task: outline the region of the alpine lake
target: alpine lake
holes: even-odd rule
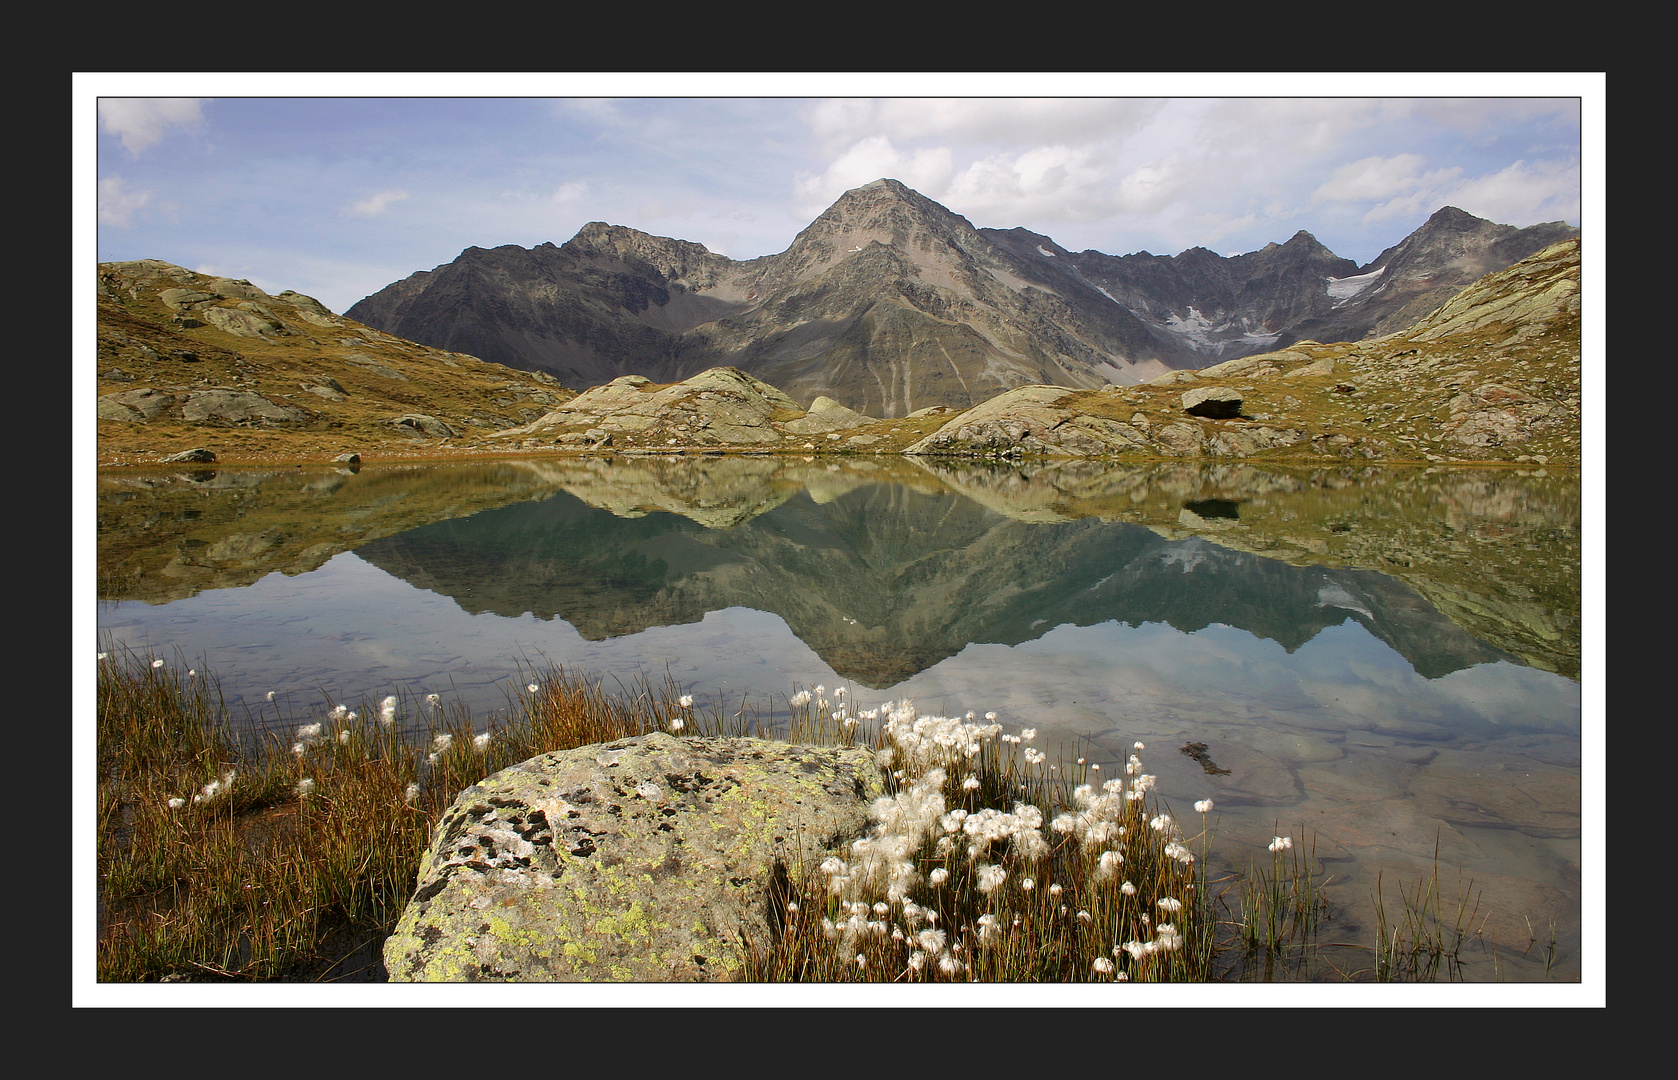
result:
[[[1326,880],[1320,959],[1302,978],[1330,981],[1373,966],[1378,895],[1391,924],[1420,884],[1435,881],[1449,934],[1463,926],[1462,945],[1436,979],[1478,983],[1578,983],[1582,977],[1584,747],[1591,743],[1581,685],[1581,478],[1576,470],[1336,466],[1290,469],[1207,463],[998,465],[896,457],[601,455],[497,460],[493,463],[99,473],[97,481],[98,644],[213,672],[236,721],[286,731],[342,703],[367,715],[390,693],[417,719],[429,693],[469,710],[482,731],[504,718],[526,682],[553,667],[627,689],[673,681],[701,713],[752,716],[771,729],[798,689],[844,690],[853,711],[908,697],[923,714],[995,713],[1006,733],[1032,726],[1055,768],[1094,782],[1121,775],[1134,743],[1169,810],[1196,833],[1195,800],[1213,799],[1213,873],[1269,863],[1272,837],[1290,836]]]

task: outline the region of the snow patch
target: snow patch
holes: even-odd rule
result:
[[[1359,294],[1373,284],[1384,272],[1384,266],[1367,274],[1344,278],[1335,278],[1331,277],[1327,279],[1327,294],[1342,303]]]
[[[1055,253],[1046,249],[1041,245],[1037,245],[1037,251],[1044,256],[1049,257],[1055,257]]]

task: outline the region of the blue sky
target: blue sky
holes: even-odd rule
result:
[[[74,82],[77,245],[99,261],[150,258],[312,295],[336,311],[406,275],[451,261],[467,246],[560,244],[593,219],[692,241],[739,260],[778,252],[847,188],[891,175],[982,227],[1028,227],[1073,250],[1173,254],[1197,244],[1231,255],[1308,230],[1336,253],[1364,264],[1448,204],[1511,226],[1561,219],[1586,228],[1601,179],[1602,75],[1245,75],[692,75],[546,75],[77,74]],[[1363,88],[1426,89],[1428,98],[1338,96]],[[1242,96],[1257,86],[1276,97]]]

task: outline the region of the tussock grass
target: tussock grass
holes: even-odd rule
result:
[[[358,712],[338,704],[302,721],[232,724],[214,679],[179,662],[101,653],[98,676],[98,979],[105,982],[381,980],[381,948],[413,892],[421,859],[437,823],[458,792],[494,772],[536,755],[664,730],[679,736],[749,736],[872,748],[889,782],[868,834],[816,867],[795,867],[778,941],[746,958],[747,978],[758,981],[1191,981],[1300,978],[1323,906],[1313,858],[1278,836],[1270,867],[1208,880],[1211,801],[1195,803],[1195,819],[1179,822],[1158,796],[1137,744],[1118,776],[1082,760],[1049,762],[1029,729],[1005,733],[993,716],[922,717],[908,701],[862,712],[839,690],[800,691],[763,717],[749,707],[697,706],[670,677],[610,687],[553,667],[523,680],[504,723],[490,730],[435,695],[411,701],[392,696]],[[1400,926],[1381,925],[1379,979],[1432,978],[1451,957],[1468,915],[1438,933],[1436,889],[1418,886]]]
[[[413,892],[420,860],[441,815],[458,792],[493,772],[539,753],[619,738],[670,725],[684,710],[668,687],[621,697],[560,672],[528,686],[515,720],[494,731],[480,730],[469,715],[432,697],[409,703],[389,696],[365,716],[340,705],[307,722],[282,727],[231,724],[214,680],[177,662],[101,653],[97,697],[98,977],[102,982],[199,979],[282,980],[383,978],[379,949]]]

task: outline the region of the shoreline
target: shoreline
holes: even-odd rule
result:
[[[516,458],[596,459],[682,457],[824,458],[864,460],[883,457],[921,458],[1012,467],[1084,462],[1125,466],[1167,462],[1290,468],[1339,465],[1395,467],[1583,469],[1581,460],[1524,460],[1504,458],[1374,458],[1352,459],[1317,454],[1290,456],[1234,457],[1207,455],[1153,455],[1093,456],[1037,454],[1021,455],[966,453],[906,454],[900,451],[833,451],[826,449],[679,447],[611,450],[519,446],[515,447],[438,447],[409,451],[376,448],[365,450],[314,450],[295,452],[252,450],[247,448],[211,449],[215,460],[206,462],[170,461],[173,455],[147,451],[128,454],[99,450],[95,467],[101,471],[128,469],[140,470],[196,464],[223,467],[306,467],[345,464],[337,459],[346,453],[358,456],[355,466],[471,463]]]

